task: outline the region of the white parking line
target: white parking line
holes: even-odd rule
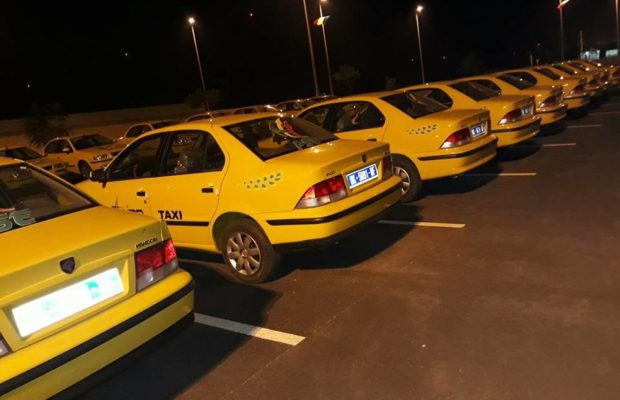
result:
[[[217,328],[258,338],[284,344],[291,346],[296,346],[304,340],[307,339],[305,337],[255,326],[220,318],[197,313],[195,313],[195,322],[200,324]]]
[[[525,148],[530,147],[540,147],[538,146],[545,147],[568,147],[575,146],[578,144],[576,143],[551,143],[549,144],[540,144],[542,145],[534,144],[523,144],[515,146],[516,148],[525,147]]]
[[[599,128],[603,126],[603,124],[592,124],[588,125],[568,125],[567,128],[570,129],[590,128]]]
[[[389,225],[408,226],[428,227],[433,228],[441,228],[462,229],[467,225],[463,224],[446,223],[426,222],[400,221],[386,220],[381,220],[377,223]]]
[[[590,112],[589,115],[599,115],[616,114],[620,114],[620,111],[601,111],[599,112]]]
[[[534,172],[525,172],[523,173],[469,173],[455,176],[455,178],[470,177],[533,177],[538,174]]]

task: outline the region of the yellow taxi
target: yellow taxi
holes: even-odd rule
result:
[[[601,79],[601,74],[596,72],[584,72],[564,63],[559,63],[548,66],[544,66],[544,67],[552,70],[563,78],[582,78],[586,80],[586,90],[590,93],[593,100],[599,100],[605,96],[607,91],[607,87]]]
[[[407,92],[415,94],[420,97],[429,98],[439,102],[451,109],[482,109],[490,111],[491,121],[490,131],[498,140],[498,147],[511,146],[535,137],[540,131],[540,117],[536,116],[534,100],[531,96],[517,95],[500,95],[495,91],[477,83],[465,80],[433,83],[408,87],[403,89]]]
[[[172,120],[165,120],[161,121],[156,121],[146,122],[135,124],[129,127],[123,135],[115,140],[116,143],[121,146],[126,146],[142,134],[149,131],[161,128],[175,124],[176,122]]]
[[[495,156],[497,139],[489,133],[490,119],[488,111],[478,110],[449,110],[447,106],[424,96],[400,91],[395,91],[351,96],[323,102],[302,111],[299,116],[345,139],[388,142],[392,151],[395,171],[402,179],[402,202],[412,201],[419,196],[423,181],[460,174],[486,163]]]
[[[41,168],[60,176],[67,172],[67,167],[66,163],[54,163],[46,157],[29,147],[22,146],[20,147],[10,147],[0,148],[0,157],[12,158],[26,161]]]
[[[616,65],[608,65],[600,63],[595,62],[590,60],[578,60],[587,66],[595,67],[596,68],[600,68],[604,70],[608,73],[608,78],[612,84],[612,86],[616,86],[620,84],[620,66]]]
[[[212,110],[214,111],[210,111],[198,114],[193,115],[184,120],[186,121],[184,122],[193,122],[208,119],[212,119],[232,114],[233,110]]]
[[[44,148],[44,156],[50,161],[55,164],[63,163],[67,165],[67,171],[74,173],[78,173],[87,178],[92,170],[101,168],[108,164],[120,151],[124,146],[123,144],[115,143],[108,137],[98,134],[86,134],[76,136],[55,138],[47,143]]]
[[[594,65],[582,60],[573,60],[565,63],[582,72],[586,72],[599,73],[604,84],[608,85],[610,89],[618,85],[618,79],[614,80],[611,68],[608,68],[601,65]]]
[[[527,80],[521,78],[504,72],[496,74],[466,78],[468,82],[474,82],[490,89],[501,95],[526,95],[534,98],[535,108],[535,112],[541,119],[541,126],[551,125],[564,119],[567,113],[567,107],[563,100],[563,94],[562,87],[557,85],[546,86],[533,84]]]
[[[12,159],[0,158],[0,241],[3,250],[0,271],[0,399],[22,400],[45,399],[66,391],[147,342],[171,329],[175,329],[193,321],[193,285],[191,275],[179,269],[175,249],[165,224],[152,218],[124,213],[101,206],[63,181],[37,167]]]
[[[587,112],[587,108],[590,103],[590,95],[586,90],[585,86],[586,80],[583,78],[568,78],[564,79],[560,76],[547,68],[541,67],[528,67],[526,68],[516,69],[504,71],[505,74],[509,74],[528,82],[533,85],[552,86],[561,86],[563,93],[563,98],[569,112]]]
[[[166,221],[176,244],[180,247],[221,253],[229,270],[240,281],[251,283],[264,282],[276,271],[282,251],[325,245],[334,242],[363,223],[378,218],[381,213],[397,202],[400,196],[400,179],[393,175],[391,155],[388,144],[340,140],[329,132],[304,120],[267,113],[227,116],[212,120],[173,126],[144,134],[115,158],[105,170],[93,172],[91,180],[77,186],[105,205],[159,218]]]

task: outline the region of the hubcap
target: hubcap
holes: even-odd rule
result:
[[[411,180],[409,175],[405,169],[401,167],[395,165],[394,169],[394,173],[401,178],[401,191],[402,195],[406,194],[409,190],[411,185]]]
[[[249,276],[256,274],[260,270],[261,264],[261,254],[257,243],[251,235],[243,232],[235,232],[229,236],[226,245],[226,254],[231,265],[236,271],[242,275]]]

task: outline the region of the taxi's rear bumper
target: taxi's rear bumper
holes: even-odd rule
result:
[[[334,203],[331,207],[327,206],[319,207],[315,209],[299,210],[283,213],[264,215],[257,219],[272,244],[280,250],[285,249],[305,248],[328,244],[337,241],[362,225],[375,219],[388,209],[398,202],[401,196],[401,184],[399,178],[394,177],[366,191]],[[298,217],[303,212],[309,217]]]
[[[452,176],[461,174],[476,168],[486,163],[494,158],[496,154],[497,144],[497,138],[489,134],[488,137],[474,143],[476,147],[464,149],[460,151],[449,153],[444,150],[428,155],[418,157],[415,163],[420,173],[422,180],[434,179]]]
[[[78,343],[68,343],[63,338],[59,341],[66,347],[62,352],[53,355],[41,362],[33,364],[30,369],[19,371],[0,383],[0,399],[25,399],[48,398],[61,392],[87,378],[141,346],[153,338],[172,328],[178,323],[193,314],[193,283],[190,275],[184,271],[179,271],[157,284],[78,325],[68,328],[64,331],[69,337],[88,338]],[[11,371],[12,367],[19,357],[24,357],[25,352],[48,353],[53,350],[59,335],[56,335],[0,359],[0,369]],[[93,335],[88,335],[94,327],[105,327],[104,330]]]
[[[538,115],[541,119],[541,125],[544,126],[552,124],[562,120],[566,117],[567,113],[567,106],[563,106],[555,110],[543,111],[537,111],[536,115]]]
[[[565,96],[564,101],[568,107],[568,111],[577,111],[582,109],[588,106],[591,102],[590,95],[583,95],[585,96],[574,97],[570,98],[570,97],[566,98]]]
[[[517,128],[492,130],[492,132],[498,139],[498,148],[509,146],[531,139],[540,132],[540,119],[538,119],[528,124]]]

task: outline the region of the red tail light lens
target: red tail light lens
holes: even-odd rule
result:
[[[138,292],[161,280],[175,271],[178,267],[178,262],[175,248],[171,239],[135,253],[136,287]]]
[[[383,179],[387,179],[391,177],[393,174],[393,166],[392,157],[388,156],[384,158],[382,163],[383,167],[383,174],[382,172]]]
[[[512,111],[511,111],[504,116],[499,122],[500,125],[508,124],[513,122],[517,122],[523,118],[523,113],[521,109],[517,109]]]
[[[296,207],[299,209],[316,207],[336,201],[337,201],[347,196],[345,183],[343,177],[339,175],[314,185],[307,190],[299,201]]]
[[[10,353],[11,351],[8,345],[4,340],[2,336],[0,334],[0,358]]]
[[[581,84],[580,84],[576,86],[575,87],[571,92],[571,95],[575,95],[584,94],[585,90],[585,85]]]
[[[464,128],[450,135],[444,142],[441,147],[443,149],[452,148],[464,145],[471,142],[471,133],[469,128]]]
[[[555,95],[551,96],[546,99],[541,103],[540,104],[540,108],[544,108],[558,105],[563,101],[563,97],[560,93]]]

